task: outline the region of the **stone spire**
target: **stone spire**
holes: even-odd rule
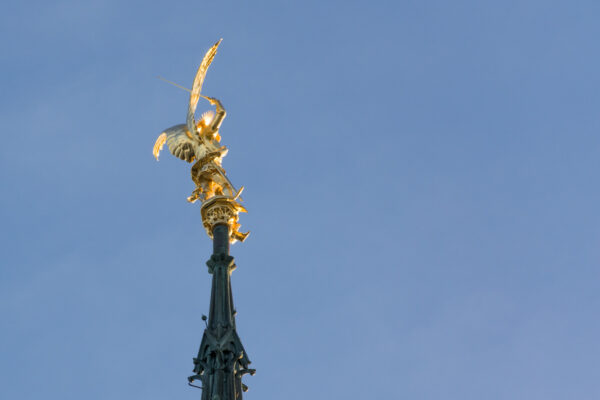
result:
[[[202,384],[202,400],[242,400],[242,392],[247,391],[247,386],[242,383],[242,376],[249,373],[254,376],[255,370],[249,368],[250,361],[246,352],[236,331],[235,316],[230,276],[235,268],[234,259],[229,253],[230,234],[228,225],[221,223],[214,226],[212,230],[213,242],[213,253],[207,264],[209,273],[212,274],[212,283],[210,309],[207,326],[204,333],[197,356],[194,360],[194,374],[188,378],[190,384],[195,380],[200,380]]]

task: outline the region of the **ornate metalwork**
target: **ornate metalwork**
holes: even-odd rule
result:
[[[225,196],[215,196],[204,202],[201,208],[201,212],[203,223],[208,235],[212,238],[214,227],[219,224],[224,224],[229,226],[231,230],[231,235],[230,240],[232,243],[238,240],[243,243],[249,233],[239,233],[238,213],[243,212],[247,212],[246,209],[233,198]]]
[[[176,125],[165,130],[157,139],[154,145],[153,154],[157,160],[165,142],[173,155],[187,162],[194,163],[191,169],[191,175],[195,188],[187,200],[192,203],[201,200],[202,204],[201,213],[208,235],[212,237],[212,229],[215,214],[223,213],[234,214],[227,218],[231,243],[244,240],[250,232],[243,233],[239,232],[238,213],[247,211],[239,202],[243,187],[237,190],[226,175],[226,171],[222,166],[222,160],[228,152],[227,147],[220,145],[221,137],[219,133],[220,127],[227,113],[219,99],[202,95],[201,90],[207,71],[215,56],[221,40],[219,40],[206,53],[196,74],[190,94],[186,123]],[[201,97],[207,100],[216,108],[215,112],[209,111],[203,113],[199,121],[194,120],[198,102]]]

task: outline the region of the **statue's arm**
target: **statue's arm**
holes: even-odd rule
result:
[[[218,99],[210,97],[204,96],[210,103],[216,107],[216,114],[211,124],[211,130],[214,132],[218,131],[223,121],[226,116],[226,112],[222,104]]]

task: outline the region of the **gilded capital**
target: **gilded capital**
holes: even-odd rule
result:
[[[225,224],[229,226],[230,238],[230,243],[234,243],[237,241],[243,242],[249,234],[249,232],[243,233],[239,232],[240,225],[238,221],[238,216],[240,212],[248,212],[235,198],[227,196],[215,196],[204,202],[201,208],[202,221],[208,235],[212,238],[213,229],[216,225]]]

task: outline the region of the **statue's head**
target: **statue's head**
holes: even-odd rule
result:
[[[214,118],[214,112],[210,110],[208,111],[203,113],[200,120],[197,123],[198,132],[201,136],[202,135],[206,133],[205,129],[210,125]],[[213,137],[211,138],[217,139],[215,140],[220,141],[220,137],[217,132],[213,132]]]
[[[199,129],[201,131],[208,126],[209,126],[212,121],[214,117],[214,112],[212,111],[207,111],[202,114],[201,119],[197,122],[197,126]]]

